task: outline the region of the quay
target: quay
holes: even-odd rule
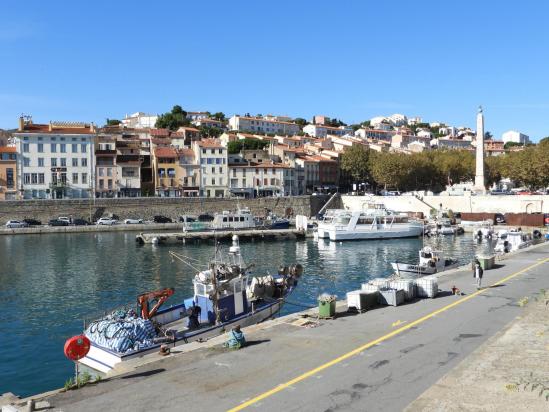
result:
[[[439,274],[439,295],[433,299],[421,299],[398,307],[382,307],[359,314],[347,313],[345,304],[340,302],[337,308],[338,316],[331,321],[316,318],[316,308],[290,315],[244,329],[248,345],[237,351],[224,349],[220,344],[227,338],[223,334],[200,345],[194,343],[176,348],[166,357],[155,355],[133,361],[98,383],[67,392],[57,391],[32,397],[37,401],[47,401],[53,411],[93,411],[100,410],[143,411],[147,410],[234,411],[246,410],[279,411],[305,411],[354,410],[399,411],[404,409],[487,341],[525,313],[521,303],[528,297],[531,301],[548,286],[549,244],[543,243],[504,256],[495,268],[484,272],[483,289],[477,291],[469,266]],[[503,385],[492,390],[491,397],[513,396]],[[462,292],[461,296],[452,295],[450,289],[456,285]],[[547,351],[539,367],[547,369]],[[527,403],[523,402],[524,410],[538,410]],[[452,392],[452,396],[459,400],[460,392]],[[527,350],[521,356],[530,356]]]
[[[253,239],[268,240],[302,239],[308,236],[307,231],[296,229],[242,229],[240,230],[221,230],[199,231],[184,231],[168,233],[141,233],[136,236],[136,242],[143,244],[169,244],[184,243],[188,241],[214,239],[221,239],[230,240],[233,235],[238,235],[241,240],[249,240]]]
[[[60,233],[83,233],[104,232],[151,231],[174,230],[181,229],[183,223],[151,223],[135,224],[125,224],[121,223],[113,225],[94,225],[96,224],[77,226],[50,226],[44,225],[36,226],[32,226],[24,228],[12,228],[0,227],[0,236],[5,235],[43,234]]]

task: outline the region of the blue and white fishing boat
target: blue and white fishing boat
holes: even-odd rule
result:
[[[198,270],[193,280],[194,296],[166,309],[159,309],[163,302],[174,293],[172,288],[143,294],[138,297],[138,310],[119,311],[90,323],[84,332],[91,342],[91,348],[87,355],[79,361],[88,367],[103,373],[107,373],[123,362],[157,352],[166,344],[172,347],[217,336],[237,326],[243,327],[256,324],[272,317],[280,311],[286,297],[293,291],[303,270],[301,265],[297,264],[287,267],[280,267],[276,276],[252,277],[250,269],[253,265],[245,266],[241,255],[238,237],[235,235],[227,257],[223,259],[217,247],[214,260],[203,270]],[[190,266],[196,268],[193,260],[170,251],[173,257]],[[151,309],[152,302],[156,302]]]

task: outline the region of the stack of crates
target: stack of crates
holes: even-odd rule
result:
[[[416,297],[416,287],[414,279],[397,279],[389,281],[389,287],[393,289],[400,290],[404,290],[405,300],[407,301],[411,300]]]
[[[417,296],[420,297],[434,298],[438,292],[438,281],[436,276],[428,276],[419,278],[415,280],[417,291]]]

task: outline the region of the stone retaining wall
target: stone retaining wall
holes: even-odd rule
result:
[[[329,198],[325,196],[296,196],[292,197],[274,197],[250,199],[204,198],[129,198],[107,199],[80,199],[46,200],[4,201],[0,202],[0,225],[4,225],[10,219],[20,220],[26,218],[33,218],[47,223],[49,219],[65,216],[95,221],[100,217],[115,214],[121,219],[130,218],[140,218],[151,221],[154,215],[161,215],[176,219],[181,215],[196,215],[204,213],[218,213],[224,210],[234,210],[239,207],[243,208],[248,207],[255,216],[264,216],[267,209],[280,216],[290,215],[294,216],[300,214],[308,216],[314,216]]]

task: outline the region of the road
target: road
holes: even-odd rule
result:
[[[487,340],[521,313],[519,299],[549,288],[549,245],[545,244],[528,249],[500,262],[500,267],[485,272],[483,282],[487,287],[477,293],[470,270],[462,270],[439,278],[440,296],[435,299],[424,299],[397,307],[385,307],[357,315],[345,315],[311,328],[296,326],[298,316],[290,316],[271,323],[266,323],[246,333],[251,345],[239,351],[227,351],[219,347],[207,348],[166,358],[161,361],[141,367],[132,373],[74,391],[54,396],[48,399],[54,410],[77,411],[118,410],[123,411],[168,410],[207,411],[246,410],[279,411],[400,411]],[[466,294],[460,297],[451,295],[449,291],[454,284]]]

